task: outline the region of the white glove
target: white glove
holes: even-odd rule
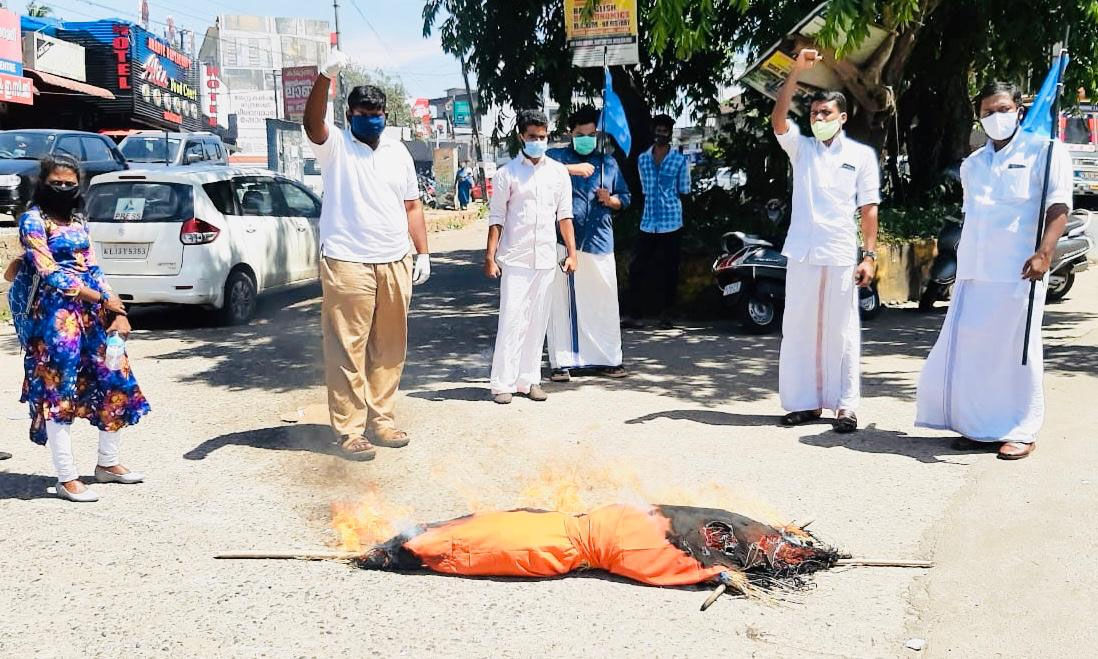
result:
[[[415,254],[412,275],[412,281],[413,285],[421,285],[427,282],[431,274],[430,254]]]
[[[327,60],[324,65],[321,73],[330,80],[335,80],[340,72],[349,64],[349,59],[346,54],[337,48],[333,48],[330,53]]]

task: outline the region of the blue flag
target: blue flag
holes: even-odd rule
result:
[[[1056,57],[1038,93],[1023,120],[1021,126],[1022,130],[1047,138],[1051,137],[1052,131],[1052,119],[1051,112],[1057,92],[1057,86],[1061,80],[1069,59],[1066,52]]]
[[[631,135],[627,120],[625,111],[620,99],[614,91],[611,71],[608,67],[604,67],[605,74],[604,105],[599,122],[599,129],[613,137],[628,156],[631,149]]]

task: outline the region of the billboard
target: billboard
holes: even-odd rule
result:
[[[282,90],[284,109],[284,118],[290,121],[301,123],[303,119],[306,103],[311,90],[319,74],[318,66],[302,66],[300,67],[287,67],[282,69]]]
[[[23,76],[22,46],[20,20],[18,15],[6,9],[0,9],[0,73],[12,76]]]
[[[7,102],[28,105],[33,105],[33,89],[31,79],[24,77],[11,75],[0,73],[0,102]]]
[[[186,123],[188,128],[197,128],[200,123],[199,95],[196,65],[192,58],[141,28],[136,28],[133,40],[133,80],[135,112],[140,114],[145,113],[157,116],[165,121],[182,126]]]
[[[573,65],[579,67],[595,67],[619,65],[630,65],[639,63],[638,17],[636,0],[600,0],[591,7],[588,13],[588,0],[564,0],[564,15],[567,43],[573,54]]]
[[[85,49],[79,45],[51,37],[40,32],[29,32],[24,36],[23,45],[24,62],[33,70],[53,74],[86,83],[86,68]]]
[[[275,117],[278,110],[274,89],[265,91],[231,92],[232,110],[237,116],[238,135],[237,144],[242,154],[254,156],[259,155],[267,156],[267,136],[266,119]]]
[[[453,104],[453,123],[455,127],[469,128],[472,124],[472,110],[470,100],[455,100]]]

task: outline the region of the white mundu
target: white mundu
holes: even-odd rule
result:
[[[858,249],[857,208],[879,204],[879,166],[874,150],[839,133],[830,145],[803,135],[792,121],[787,132],[775,137],[789,156],[793,171],[793,198],[791,224],[783,251],[789,262],[786,277],[786,303],[779,366],[779,391],[782,407],[789,412],[823,409],[855,411],[860,400],[860,324],[857,287],[854,280]]]
[[[916,426],[951,430],[973,441],[1033,443],[1044,418],[1042,324],[1046,281],[1037,282],[1027,365],[1021,364],[1030,284],[1020,277],[1024,262],[1034,253],[1038,216],[1054,204],[1072,205],[1072,166],[1069,152],[1061,142],[1054,143],[1045,208],[1040,207],[1049,141],[1021,131],[1003,148],[996,152],[990,142],[967,158],[961,166],[965,221],[958,253],[958,272],[951,303],[942,330],[919,377]]]
[[[491,375],[491,393],[527,393],[540,382],[541,357],[549,320],[551,286],[558,271],[556,253],[556,223],[572,217],[571,181],[563,165],[547,157],[540,158],[536,165],[521,154],[497,172],[493,182],[494,193],[491,200],[489,223],[503,228],[495,259],[502,270],[499,319]]]
[[[551,313],[548,331],[548,348],[551,368],[571,369],[621,366],[623,358],[622,351],[615,254],[611,253],[599,254],[577,251],[578,266],[576,272],[570,275],[557,271],[551,295]],[[558,245],[558,258],[564,259],[567,252],[563,246]]]

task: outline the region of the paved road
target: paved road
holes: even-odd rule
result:
[[[951,450],[945,435],[913,429],[915,378],[943,317],[892,309],[864,330],[866,431],[841,437],[824,424],[797,429],[775,427],[778,337],[746,337],[724,322],[691,324],[679,330],[627,332],[624,347],[634,376],[621,382],[596,379],[549,386],[548,403],[489,404],[486,385],[495,320],[496,288],[478,274],[483,227],[432,236],[436,275],[415,297],[407,378],[399,414],[415,441],[406,450],[382,451],[374,463],[353,464],[330,454],[321,425],[280,423],[284,412],[322,403],[317,290],[307,289],[269,300],[255,325],[238,329],[208,328],[204,315],[184,310],[142,314],[130,350],[155,412],[123,441],[125,460],[150,474],[145,486],[99,486],[101,502],[81,507],[52,498],[48,452],[27,442],[17,399],[20,364],[11,332],[1,337],[0,447],[16,455],[0,465],[0,655],[306,655],[523,656],[553,654],[676,656],[903,655],[908,638],[926,638],[932,656],[1084,656],[1098,641],[1088,620],[1098,583],[1085,555],[1096,539],[1087,517],[1098,502],[1093,399],[1098,371],[1098,275],[1083,275],[1070,299],[1047,313],[1049,420],[1038,453],[1016,465]],[[584,507],[621,499],[725,506],[764,518],[811,520],[818,534],[859,556],[934,558],[939,566],[928,573],[891,569],[834,571],[815,577],[813,588],[773,604],[727,598],[703,614],[697,610],[704,592],[647,588],[596,575],[536,582],[360,572],[337,563],[216,562],[211,555],[223,549],[332,547],[329,507],[333,499],[380,497],[392,521],[446,519],[473,509],[555,504]],[[77,427],[78,463],[91,470],[94,433]]]

